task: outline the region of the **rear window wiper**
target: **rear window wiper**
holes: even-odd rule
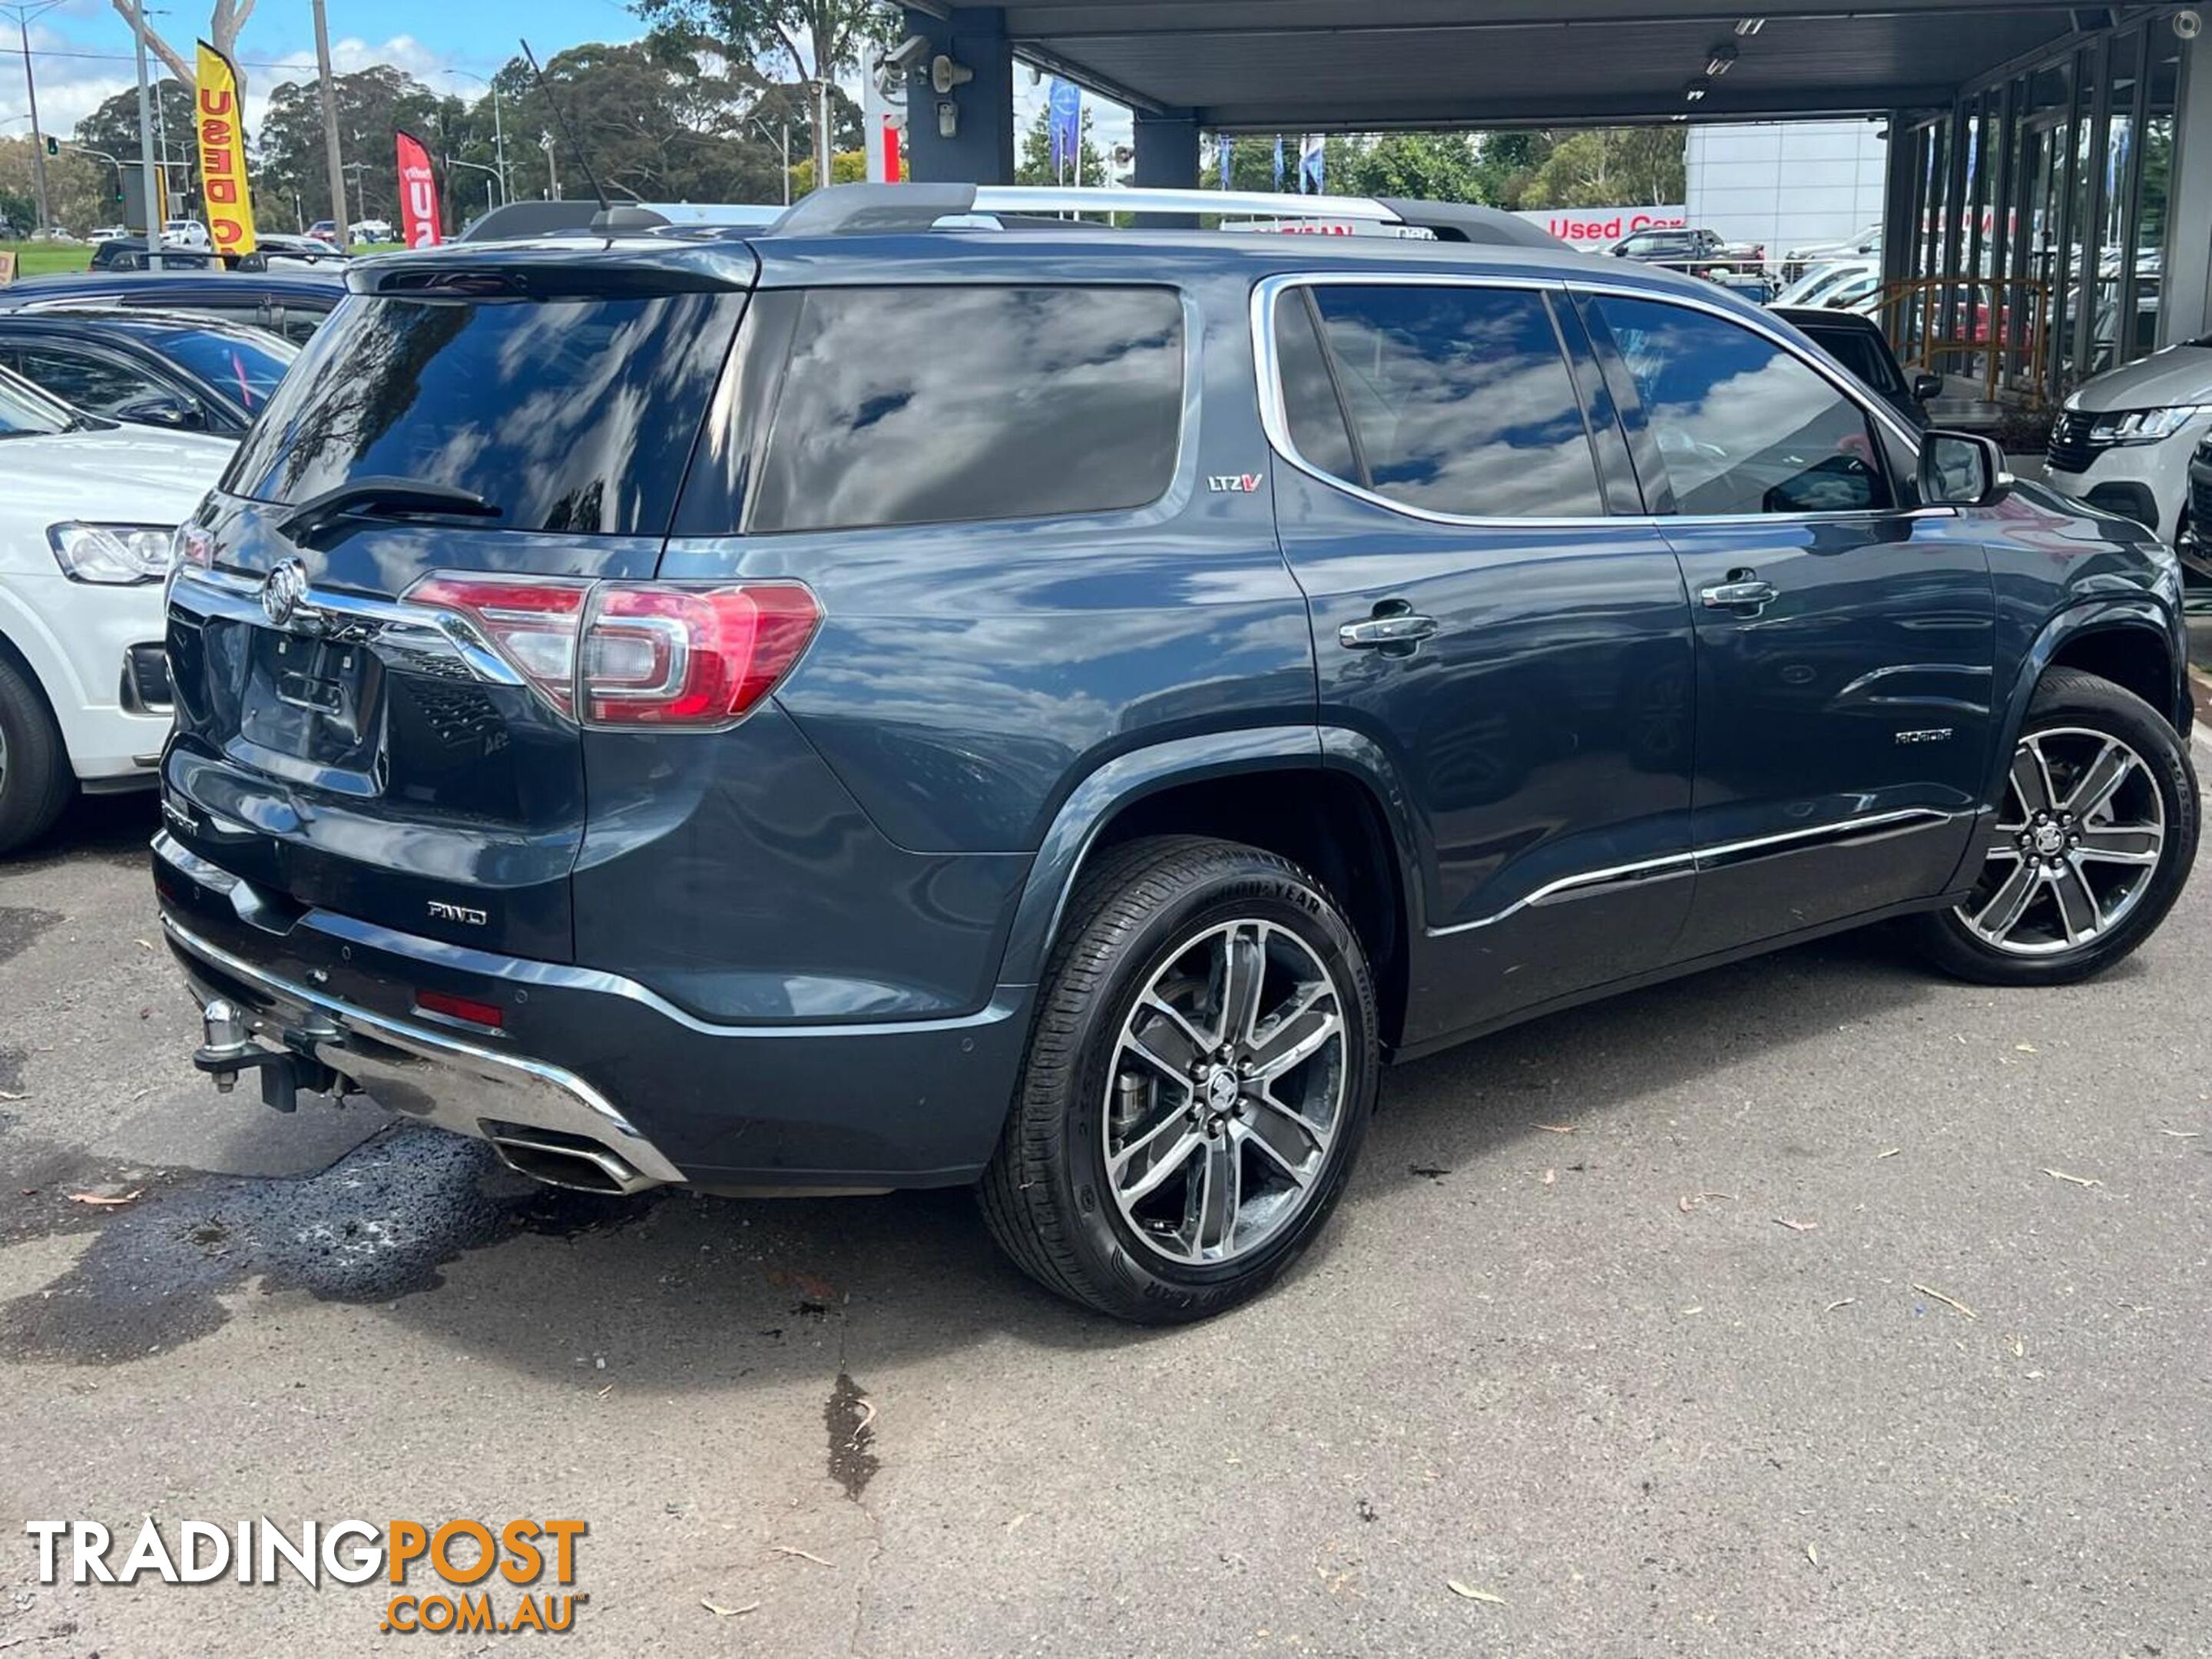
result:
[[[369,477],[357,479],[312,497],[279,521],[277,528],[297,544],[312,545],[309,538],[325,527],[344,519],[422,516],[501,518],[503,510],[475,492],[453,486],[395,477]]]

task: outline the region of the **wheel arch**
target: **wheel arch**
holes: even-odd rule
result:
[[[22,674],[58,729],[67,732],[49,676],[58,673],[72,695],[82,695],[65,658],[33,613],[14,604],[3,587],[0,587],[0,659]],[[27,637],[36,653],[21,642]]]
[[[1308,867],[1335,899],[1362,939],[1375,971],[1383,1042],[1395,1047],[1404,1018],[1413,943],[1420,937],[1417,842],[1401,797],[1376,764],[1372,742],[1352,733],[1297,726],[1261,728],[1173,740],[1115,757],[1082,780],[1062,806],[1043,838],[1018,906],[998,976],[1004,984],[1033,984],[1041,975],[1074,885],[1094,855],[1121,842],[1149,834],[1202,834],[1261,847]]]
[[[2142,698],[2187,739],[2190,712],[2185,666],[2176,647],[2173,622],[2162,606],[2146,597],[2102,600],[2073,607],[2050,619],[2022,659],[2002,709],[1984,800],[1994,800],[2036,690],[2046,671],[2055,667],[2074,668],[2106,678]]]

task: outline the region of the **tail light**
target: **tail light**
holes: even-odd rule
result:
[[[404,595],[408,603],[459,614],[472,623],[493,648],[563,716],[591,726],[713,728],[733,724],[763,700],[799,659],[820,621],[820,609],[810,590],[795,581],[695,585],[436,574],[421,580]]]
[[[424,577],[404,596],[412,605],[457,612],[473,623],[489,645],[562,715],[574,718],[576,647],[582,612],[592,584],[581,580],[525,580],[439,574]]]

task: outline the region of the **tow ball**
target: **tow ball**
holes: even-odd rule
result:
[[[210,1075],[218,1092],[232,1092],[241,1072],[258,1072],[264,1104],[281,1113],[295,1112],[299,1091],[337,1094],[343,1086],[335,1071],[294,1043],[339,1040],[342,1035],[334,1025],[319,1025],[283,1033],[284,1047],[266,1049],[253,1042],[242,1013],[227,999],[216,998],[203,1008],[204,1042],[192,1055],[193,1066]]]

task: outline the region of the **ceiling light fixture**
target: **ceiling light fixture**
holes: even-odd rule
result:
[[[1683,94],[1686,101],[1694,103],[1703,100],[1710,89],[1710,82],[1704,76],[1693,76],[1684,84]]]
[[[1717,78],[1727,73],[1735,64],[1739,55],[1736,48],[1732,45],[1722,42],[1709,48],[1705,73],[1709,76]]]
[[[1766,20],[1762,16],[1747,16],[1740,20],[1735,26],[1735,33],[1741,37],[1747,37],[1757,34],[1764,27]]]

